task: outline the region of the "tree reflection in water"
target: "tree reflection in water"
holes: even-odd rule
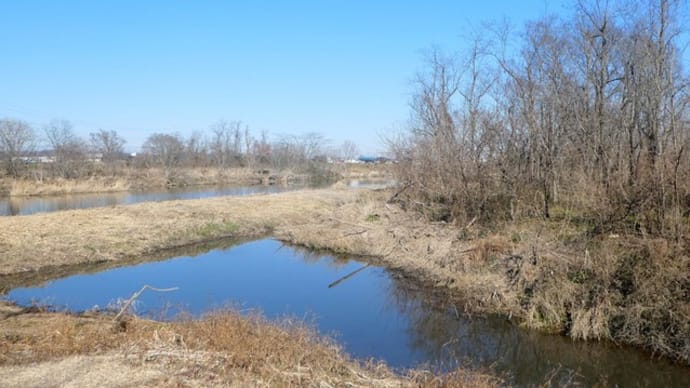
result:
[[[390,305],[409,319],[408,337],[409,347],[426,355],[430,369],[445,371],[461,366],[479,369],[489,369],[520,385],[530,385],[540,381],[549,381],[551,385],[580,384],[590,385],[600,383],[623,386],[653,385],[658,386],[682,386],[687,377],[678,371],[678,367],[667,362],[649,360],[649,356],[634,349],[623,348],[607,343],[587,343],[556,335],[549,335],[522,328],[503,317],[495,316],[471,316],[463,312],[457,300],[455,305],[448,296],[414,284],[400,274],[392,274],[390,286],[388,290]]]

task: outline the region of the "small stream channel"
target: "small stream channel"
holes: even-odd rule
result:
[[[156,287],[179,287],[178,291],[162,293],[146,292],[135,302],[137,314],[167,319],[182,311],[197,316],[214,309],[232,306],[244,311],[258,309],[271,319],[287,315],[312,322],[320,332],[334,337],[354,357],[383,359],[394,368],[425,366],[438,370],[447,370],[456,366],[487,368],[506,377],[512,384],[531,385],[544,383],[551,375],[551,385],[571,383],[590,385],[604,382],[611,386],[686,386],[690,379],[690,369],[661,360],[653,360],[642,352],[609,344],[574,342],[566,338],[524,330],[500,317],[467,317],[442,298],[416,285],[401,274],[365,264],[355,258],[335,257],[288,246],[272,239],[265,239],[156,262],[151,262],[89,274],[74,275],[36,287],[12,289],[5,297],[22,305],[38,304],[76,311],[113,306],[146,284]],[[359,269],[357,273],[339,282],[335,282]]]
[[[256,194],[266,194],[298,189],[307,187],[303,185],[291,185],[287,186],[275,185],[261,185],[235,186],[193,186],[171,189],[155,189],[143,191],[100,193],[72,194],[49,196],[11,197],[0,198],[0,216],[7,216],[26,215],[65,210],[78,209],[157,201],[196,199],[224,196],[236,196]]]

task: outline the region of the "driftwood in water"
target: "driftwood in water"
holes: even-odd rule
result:
[[[340,278],[328,285],[328,288],[332,288],[336,286],[342,282],[357,274],[358,273],[363,270],[370,266],[372,264],[366,264],[360,268]]]
[[[127,301],[118,314],[114,317],[113,321],[117,323],[122,317],[127,310],[131,305],[145,290],[149,289],[153,291],[162,292],[166,292],[175,291],[179,289],[179,287],[168,288],[164,289],[156,288],[148,285],[144,285],[141,289],[133,294]]]

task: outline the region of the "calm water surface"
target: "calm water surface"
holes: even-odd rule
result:
[[[690,379],[690,369],[654,360],[638,351],[601,344],[574,342],[563,337],[546,335],[521,329],[501,318],[470,318],[459,313],[456,308],[399,275],[371,265],[334,286],[328,285],[365,265],[357,260],[321,255],[283,245],[278,241],[267,239],[211,251],[193,256],[184,256],[160,262],[153,262],[56,280],[39,287],[13,289],[6,297],[23,305],[38,303],[78,311],[117,305],[118,300],[126,299],[145,284],[160,288],[179,287],[178,291],[163,293],[146,291],[136,302],[137,313],[158,318],[171,317],[181,310],[198,316],[207,311],[232,305],[242,310],[260,309],[268,317],[294,316],[314,323],[320,332],[334,336],[354,357],[383,359],[396,369],[426,364],[433,368],[446,369],[459,365],[492,369],[519,385],[541,384],[550,376],[553,385],[576,382],[587,386],[603,381],[613,386],[686,386]]]

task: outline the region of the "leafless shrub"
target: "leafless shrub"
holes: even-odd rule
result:
[[[8,174],[14,177],[18,177],[23,167],[29,161],[22,159],[28,156],[28,153],[33,150],[35,138],[34,132],[30,125],[24,121],[5,118],[0,121],[0,155],[4,161],[6,170]]]
[[[434,221],[452,222],[461,227],[475,221],[477,225],[534,234],[516,245],[524,250],[539,248],[535,267],[506,268],[511,288],[521,296],[520,310],[529,325],[567,331],[576,338],[611,338],[642,346],[675,358],[687,360],[689,315],[687,249],[690,238],[690,114],[689,75],[682,62],[680,0],[655,0],[639,4],[579,0],[570,19],[547,17],[527,23],[519,35],[496,26],[482,32],[463,56],[448,56],[435,49],[427,56],[426,70],[415,78],[411,122],[407,132],[389,140],[390,150],[397,158],[396,173],[401,186],[392,199]]]
[[[98,131],[94,132],[89,135],[93,151],[100,154],[99,157],[105,162],[113,162],[119,160],[124,152],[124,144],[127,142],[114,130],[107,130],[99,129]]]
[[[49,145],[53,151],[54,159],[51,164],[51,166],[57,176],[65,178],[79,178],[85,175],[89,170],[90,165],[89,160],[89,151],[87,143],[74,133],[72,124],[66,120],[53,120],[44,127],[44,131]]]

